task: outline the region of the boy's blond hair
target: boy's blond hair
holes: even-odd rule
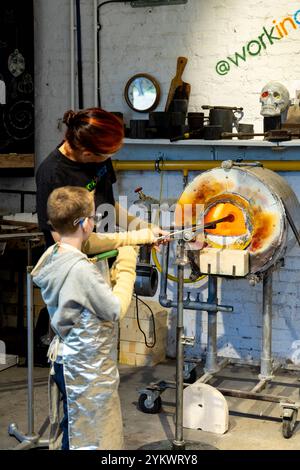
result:
[[[75,219],[83,219],[94,214],[94,194],[86,189],[81,187],[73,186],[66,186],[55,189],[50,195],[47,202],[47,210],[49,221],[55,231],[61,234],[73,233],[78,229],[78,224],[74,224]]]

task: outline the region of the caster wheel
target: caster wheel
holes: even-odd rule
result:
[[[189,372],[187,376],[184,376],[184,383],[193,384],[197,379],[196,369],[195,368],[193,369]]]
[[[138,406],[141,411],[145,413],[152,414],[160,413],[162,405],[162,401],[160,396],[156,398],[152,404],[148,404],[147,395],[148,394],[141,394],[138,401]]]
[[[282,426],[282,431],[283,437],[287,439],[291,437],[293,433],[297,418],[297,410],[288,410],[290,411],[289,416],[287,415],[283,415]]]

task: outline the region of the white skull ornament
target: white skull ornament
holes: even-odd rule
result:
[[[277,116],[287,109],[290,103],[290,97],[289,92],[285,86],[278,82],[274,81],[269,81],[263,88],[261,92],[260,98],[260,102],[262,105],[260,113],[263,116],[269,117],[270,116]]]

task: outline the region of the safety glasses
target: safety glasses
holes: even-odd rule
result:
[[[92,215],[83,217],[77,218],[73,221],[73,226],[75,226],[79,224],[82,224],[86,218],[91,219],[96,223],[96,224],[100,222],[102,218],[102,215],[100,214],[96,214]]]

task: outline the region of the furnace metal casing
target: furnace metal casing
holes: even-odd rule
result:
[[[296,238],[289,224],[287,213],[293,221],[297,231],[300,235],[300,204],[295,194],[284,178],[272,171],[259,166],[252,167],[248,166],[242,167],[233,166],[232,168],[218,168],[207,171],[196,177],[185,189],[178,201],[175,212],[175,222],[177,226],[183,225],[188,226],[199,222],[199,214],[204,215],[204,221],[212,210],[225,205],[235,206],[241,213],[245,223],[246,231],[241,235],[230,236],[222,234],[222,226],[224,231],[230,229],[229,221],[220,225],[217,235],[213,229],[206,232],[206,241],[209,247],[240,249],[249,250],[250,273],[264,272],[282,258],[296,244]]]

